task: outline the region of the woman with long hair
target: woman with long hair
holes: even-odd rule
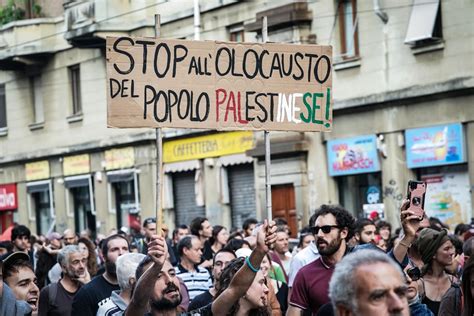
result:
[[[229,237],[229,235],[226,228],[222,226],[218,225],[214,225],[216,226],[213,226],[212,235],[210,239],[209,240],[213,254],[213,255],[217,253],[220,250],[227,244]]]
[[[267,254],[263,259],[261,264],[261,268],[262,272],[266,279],[267,286],[272,293],[269,294],[270,305],[272,309],[272,316],[280,315],[285,314],[287,309],[288,293],[288,287],[285,281],[283,272],[277,273],[278,269],[281,269],[279,265],[273,263],[269,254]],[[272,298],[275,298],[278,304],[274,303]],[[277,306],[278,311],[275,310]]]
[[[427,305],[434,315],[438,315],[438,313],[442,297],[456,281],[455,277],[448,275],[445,270],[452,264],[454,258],[455,250],[454,246],[448,235],[446,230],[437,231],[430,228],[424,228],[421,232],[417,241],[418,250],[421,255],[424,265],[421,270],[422,276],[418,283],[420,296],[422,297],[422,303]]]
[[[87,268],[91,278],[95,276],[97,273],[98,269],[97,262],[97,258],[95,250],[95,247],[92,241],[86,237],[82,237],[78,239],[78,245],[81,250],[82,251],[86,252],[87,262]]]
[[[252,252],[249,257],[235,259],[225,268],[221,275],[219,283],[219,289],[212,304],[212,311],[213,315],[255,315],[268,316],[272,314],[269,309],[267,296],[269,291],[266,285],[266,280],[260,268],[261,263],[263,259],[268,252],[270,247],[276,240],[276,227],[272,221],[269,225],[266,220],[257,233],[257,246]]]

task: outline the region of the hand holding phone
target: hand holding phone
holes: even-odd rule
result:
[[[412,211],[419,219],[419,221],[423,220],[424,214],[424,206],[426,190],[426,182],[416,181],[410,180],[408,183],[407,198],[409,202],[408,210]]]

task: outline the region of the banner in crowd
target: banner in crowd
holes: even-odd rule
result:
[[[108,38],[107,40],[107,70],[108,126],[121,128],[150,127],[194,128],[226,130],[330,131],[332,126],[332,46],[265,43],[235,43],[212,41],[194,41],[128,37]]]

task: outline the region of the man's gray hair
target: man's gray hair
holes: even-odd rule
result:
[[[386,263],[392,265],[400,274],[401,279],[405,278],[399,265],[385,253],[379,250],[365,249],[347,255],[337,264],[329,284],[329,294],[336,316],[337,314],[337,306],[343,306],[357,314],[358,308],[356,288],[357,288],[354,276],[357,269],[362,266],[378,263]]]
[[[126,290],[131,288],[129,281],[130,278],[135,278],[135,273],[138,266],[141,261],[146,257],[144,254],[136,253],[128,253],[123,255],[119,256],[116,262],[116,271],[118,283],[121,290]]]
[[[78,245],[70,245],[63,247],[59,252],[57,256],[57,261],[61,267],[65,267],[67,266],[69,262],[69,258],[72,253],[81,252],[81,250]]]

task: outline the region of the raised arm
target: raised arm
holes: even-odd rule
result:
[[[232,306],[242,297],[243,297],[251,285],[257,272],[252,269],[246,262],[234,276],[228,288],[220,295],[216,298],[212,304],[212,311],[214,315],[226,315]],[[270,248],[276,240],[276,227],[273,221],[268,224],[266,220],[261,227],[257,235],[257,246],[252,252],[249,258],[250,265],[254,268],[258,270],[260,267],[261,262]]]
[[[126,316],[144,315],[147,311],[148,302],[154,290],[155,284],[158,279],[168,253],[166,242],[164,238],[156,235],[153,235],[150,242],[148,244],[148,256],[150,256],[153,262],[152,266],[141,276],[137,283],[132,297],[130,303],[125,312]]]
[[[401,207],[400,217],[401,223],[403,230],[403,235],[399,242],[395,245],[393,251],[393,255],[400,265],[402,265],[405,258],[409,249],[414,241],[416,237],[416,233],[420,226],[420,221],[418,220],[418,216],[408,209],[409,204],[409,200],[404,200]]]

